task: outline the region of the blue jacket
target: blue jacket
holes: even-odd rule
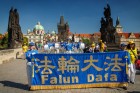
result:
[[[31,59],[32,55],[37,54],[39,52],[36,50],[29,50],[26,52],[26,56],[27,62],[31,62]]]

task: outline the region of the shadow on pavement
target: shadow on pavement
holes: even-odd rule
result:
[[[136,71],[136,75],[140,75],[140,69],[137,69]]]
[[[140,91],[132,91],[130,92],[126,92],[129,93],[140,93]]]
[[[28,90],[28,85],[23,84],[10,81],[0,81],[1,85],[2,83],[3,85],[4,86],[10,87],[17,88],[24,90]]]

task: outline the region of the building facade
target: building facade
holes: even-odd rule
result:
[[[116,31],[115,36],[115,42],[116,46],[118,46],[123,43],[127,45],[129,41],[134,41],[137,49],[140,50],[140,33],[132,33],[134,32],[129,33],[123,32],[123,28],[120,23],[119,16],[116,21],[116,26],[115,27]],[[91,40],[95,42],[98,42],[100,40],[101,34],[100,32],[96,33],[93,33],[92,38]]]
[[[124,34],[123,29],[124,28],[120,25],[120,21],[118,17],[116,21],[116,27],[115,25],[116,29],[115,40],[116,44],[122,44],[120,43],[128,44],[129,41],[134,41],[137,49],[140,50],[140,33],[136,33],[130,32],[132,33],[127,33],[125,32]]]
[[[27,32],[28,33],[23,36],[28,38],[28,42],[42,43],[43,45],[43,38],[45,34],[44,27],[39,23],[41,22],[38,22],[33,29],[33,30],[32,32],[29,28],[27,31]]]

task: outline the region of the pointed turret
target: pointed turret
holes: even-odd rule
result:
[[[120,21],[118,16],[116,22],[116,26],[119,25],[120,25]]]
[[[65,24],[64,21],[64,17],[62,15],[60,18],[60,25],[64,25]]]
[[[118,33],[122,33],[123,31],[123,29],[121,25],[120,26],[120,21],[119,17],[117,17],[116,24],[115,29],[116,27],[116,32]]]

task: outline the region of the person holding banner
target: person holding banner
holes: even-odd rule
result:
[[[129,41],[129,43],[127,47],[127,49],[130,55],[130,59],[131,63],[128,67],[129,67],[128,72],[129,82],[133,84],[135,83],[135,77],[136,71],[135,62],[137,58],[137,49],[135,47],[135,43],[133,41]]]
[[[27,69],[28,85],[30,90],[31,85],[32,75],[32,68],[33,70],[32,66],[33,68],[33,63],[31,59],[31,56],[38,53],[38,51],[34,49],[37,49],[35,47],[35,43],[31,42],[30,44],[29,42],[29,49],[26,53],[27,65],[26,69]]]

